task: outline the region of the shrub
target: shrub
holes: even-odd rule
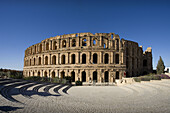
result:
[[[141,79],[141,81],[150,81],[151,79],[151,77],[149,76],[142,76]]]
[[[76,81],[75,84],[76,82],[76,86],[82,86],[82,81]]]
[[[141,82],[141,77],[134,77],[133,80],[134,78],[135,82]]]
[[[36,81],[40,81],[41,79],[41,77],[39,76],[29,76],[31,77],[26,77],[23,79],[27,80]]]
[[[151,80],[161,80],[161,76],[155,75],[153,76],[151,76]]]
[[[168,75],[162,74],[160,75],[159,76],[163,79],[170,79],[170,77]]]

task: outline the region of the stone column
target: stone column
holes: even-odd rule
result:
[[[51,55],[52,54],[48,55],[48,65],[51,65]]]
[[[100,62],[98,63],[102,64],[103,62],[102,63],[103,59],[103,52],[100,52]]]
[[[102,36],[100,36],[100,47],[104,46],[102,44]]]

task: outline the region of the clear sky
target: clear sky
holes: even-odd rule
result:
[[[106,33],[113,32],[117,34],[122,38],[129,40],[135,41],[142,45],[144,51],[148,47],[152,47],[153,51],[153,66],[155,69],[160,55],[163,59],[166,66],[170,66],[170,59],[169,61],[170,53],[170,0],[0,0],[0,68],[16,69],[23,70],[24,53],[25,49],[34,44],[38,43],[44,39],[58,35],[68,34],[73,33],[88,32],[95,33],[99,32],[102,33]]]

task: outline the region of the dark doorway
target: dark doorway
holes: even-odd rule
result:
[[[97,64],[97,54],[95,52],[93,55],[93,64]]]
[[[105,57],[105,64],[108,64],[109,58],[109,56],[106,52]]]
[[[63,70],[61,73],[61,78],[62,80],[65,76],[65,72]]]
[[[75,82],[75,72],[73,70],[71,73],[71,78],[72,82]]]
[[[82,73],[82,82],[86,82],[86,72],[84,70]]]
[[[71,63],[74,64],[75,64],[75,54],[72,54],[71,59]]]
[[[97,82],[97,72],[95,70],[93,73],[93,81]]]
[[[109,75],[107,70],[105,73],[105,82],[109,82]]]
[[[116,75],[116,79],[119,79],[119,72],[117,70]]]
[[[83,54],[82,57],[82,64],[86,64],[86,54]]]

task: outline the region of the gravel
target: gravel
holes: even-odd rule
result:
[[[73,86],[71,87],[67,85],[63,86],[51,84],[46,84],[42,85],[42,84],[29,85],[30,83],[25,82],[25,84],[12,83],[13,87],[9,87],[9,81],[4,84],[0,85],[0,89],[8,88],[10,89],[5,89],[9,92],[5,92],[5,97],[3,92],[1,90],[0,101],[0,112],[24,113],[54,113],[58,112],[63,113],[69,112],[70,113],[86,113],[90,112],[95,113],[137,113],[135,112],[142,113],[150,112],[157,113],[163,112],[168,113],[170,112],[170,80],[163,80],[161,81],[148,82],[140,83],[128,84],[121,86]],[[35,86],[40,86],[37,92],[33,90]],[[8,96],[13,98],[18,101],[11,101]],[[0,84],[5,81],[0,80]],[[19,88],[24,88],[22,87],[27,87],[22,90]],[[28,94],[31,98],[27,98]],[[54,89],[57,90],[58,91],[54,91]]]

